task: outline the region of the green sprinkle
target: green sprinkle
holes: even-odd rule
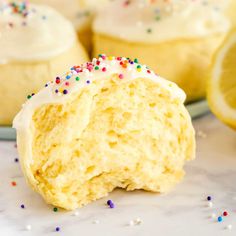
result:
[[[27,99],[29,99],[33,96],[29,95],[28,94]]]
[[[78,77],[76,77],[75,80],[78,81],[81,79]]]
[[[53,209],[54,212],[57,212],[58,210],[57,206],[56,208],[55,206]]]
[[[134,60],[135,63],[138,63],[138,59],[136,57]]]
[[[138,64],[137,69],[140,69],[141,67],[141,65],[139,65]]]
[[[99,67],[97,66],[95,66],[95,70],[99,70]]]

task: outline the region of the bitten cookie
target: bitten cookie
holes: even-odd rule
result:
[[[195,142],[194,131],[190,117],[184,105],[185,93],[173,83],[158,76],[146,66],[139,64],[137,59],[133,60],[121,57],[108,57],[100,54],[99,58],[79,66],[72,67],[68,72],[49,83],[40,92],[29,99],[14,120],[14,126],[17,130],[17,142],[23,171],[27,180],[32,188],[41,194],[47,203],[70,210],[80,207],[105,196],[114,189],[118,187],[129,191],[137,189],[163,193],[170,190],[181,181],[184,175],[183,169],[185,162],[194,158],[195,154]]]

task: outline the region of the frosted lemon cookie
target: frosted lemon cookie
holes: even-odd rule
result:
[[[27,180],[33,189],[41,194],[48,203],[70,210],[87,204],[106,195],[117,187],[123,188],[129,191],[137,189],[163,193],[173,188],[184,176],[183,166],[185,162],[194,158],[195,150],[195,143],[194,132],[189,114],[183,104],[185,99],[185,93],[173,83],[158,76],[148,68],[138,63],[137,58],[133,61],[122,57],[117,58],[100,55],[99,58],[79,66],[75,66],[62,76],[58,77],[27,102],[14,120],[14,126],[17,130],[17,142],[23,170]]]
[[[213,54],[224,38],[230,26],[229,20],[224,16],[223,12],[228,0],[215,1],[169,0],[171,1],[160,0],[153,1],[137,0],[123,1],[115,0],[104,9],[97,15],[93,27],[94,35],[94,54],[103,53],[111,55],[122,55],[126,56],[137,57],[144,63],[149,65],[159,72],[164,77],[177,83],[187,94],[187,99],[191,101],[205,96],[205,85],[208,69]]]
[[[31,5],[24,3],[15,3],[1,2],[0,9],[0,99],[0,125],[11,124],[13,118],[20,108],[26,97],[30,92],[34,93],[46,83],[51,77],[63,72],[67,68],[77,62],[82,62],[87,60],[87,55],[79,42],[78,42],[76,34],[71,23],[51,8],[45,6]]]

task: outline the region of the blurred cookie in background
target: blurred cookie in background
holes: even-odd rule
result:
[[[205,97],[206,87],[206,83],[209,67],[214,53],[224,39],[230,27],[230,21],[225,15],[225,10],[229,3],[228,1],[192,1],[188,0],[172,1],[139,0],[123,1],[115,0],[98,13],[93,25],[94,37],[94,55],[101,53],[114,56],[123,55],[129,57],[139,58],[141,62],[151,66],[160,75],[168,79],[177,83],[187,94],[187,101],[191,102]]]
[[[66,17],[72,22],[78,34],[80,40],[88,52],[91,52],[92,44],[92,33],[91,28],[92,22],[95,12],[105,6],[111,0],[101,0],[97,1],[93,0],[42,0],[31,0],[31,2],[48,5],[56,9],[57,10]]]
[[[0,80],[1,84],[0,89],[0,125],[10,125],[14,116],[18,112],[26,98],[30,99],[42,86],[52,78],[65,71],[68,67],[81,62],[86,61],[88,57],[81,43],[78,41],[76,33],[70,21],[69,21],[53,9],[47,6],[30,4],[27,2],[11,2],[3,1],[0,6]]]

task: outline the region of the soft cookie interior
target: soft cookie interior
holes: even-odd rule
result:
[[[141,78],[122,82],[116,75],[111,78],[97,80],[69,97],[65,103],[59,104],[47,104],[38,108],[33,116],[31,125],[33,161],[30,168],[37,185],[33,187],[42,194],[46,201],[67,209],[73,209],[105,196],[115,188],[119,187],[127,190],[142,189],[157,192],[166,192],[182,179],[184,174],[183,167],[185,161],[193,158],[194,143],[193,132],[189,116],[181,101],[172,97],[168,90],[151,80]]]

